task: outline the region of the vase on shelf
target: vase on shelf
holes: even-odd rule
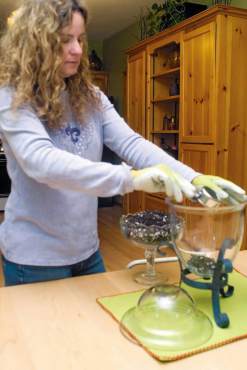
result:
[[[170,86],[169,89],[169,94],[170,96],[174,96],[179,95],[180,90],[179,83],[179,79],[176,79],[172,81]]]

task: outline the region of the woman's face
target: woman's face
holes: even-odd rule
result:
[[[78,12],[74,12],[72,16],[72,20],[71,24],[61,29],[62,51],[62,61],[63,61],[61,69],[61,73],[63,78],[67,78],[72,76],[77,73],[78,67],[79,67],[82,56],[83,45],[83,41],[85,37],[85,24],[83,16]]]

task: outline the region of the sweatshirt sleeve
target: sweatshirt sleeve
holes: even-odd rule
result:
[[[2,91],[0,93],[0,131],[15,159],[25,174],[36,181],[58,189],[66,189],[81,192],[85,192],[94,196],[100,196],[105,197],[118,194],[122,194],[133,191],[133,183],[129,167],[125,165],[113,165],[109,163],[99,162],[94,162],[60,149],[55,146],[41,122],[35,114],[29,109],[19,109],[16,111],[11,110],[11,94]]]
[[[164,163],[177,172],[189,181],[192,181],[193,178],[199,175],[196,171],[169,155],[157,146],[146,140],[141,136],[133,131],[119,115],[114,108],[106,96],[101,91],[102,109],[103,113],[101,118],[104,132],[104,143],[121,158],[127,163],[133,167],[139,169],[157,164]]]

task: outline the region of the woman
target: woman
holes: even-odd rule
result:
[[[1,137],[8,161],[8,171],[13,185],[5,210],[5,218],[0,230],[0,247],[2,252],[5,284],[10,285],[56,279],[104,271],[104,265],[98,249],[99,244],[97,232],[97,197],[128,193],[134,190],[154,191],[163,191],[180,202],[184,196],[193,197],[195,190],[192,180],[202,187],[206,181],[208,187],[213,187],[219,199],[229,196],[216,184],[217,178],[201,175],[171,157],[155,146],[134,133],[118,115],[106,97],[91,84],[88,74],[87,43],[85,27],[89,16],[82,0],[26,0],[16,13],[11,25],[1,41],[0,82],[0,129]],[[125,164],[115,165],[101,162],[103,143],[113,150],[127,163],[138,170],[133,170]],[[244,191],[233,184],[221,179],[224,188],[228,186],[243,195]]]

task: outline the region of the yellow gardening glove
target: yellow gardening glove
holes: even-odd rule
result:
[[[192,184],[199,188],[203,188],[214,198],[218,201],[223,203],[236,204],[241,203],[247,201],[247,198],[245,190],[241,188],[232,182],[217,176],[205,175],[199,175],[192,180]]]
[[[183,195],[191,199],[194,196],[196,189],[191,183],[174,171],[167,166],[162,164],[157,165],[140,170],[132,170],[131,173],[133,177],[134,189],[136,190],[154,193],[157,192],[162,192],[166,193],[168,197],[175,199],[177,202],[181,202],[183,199]]]

